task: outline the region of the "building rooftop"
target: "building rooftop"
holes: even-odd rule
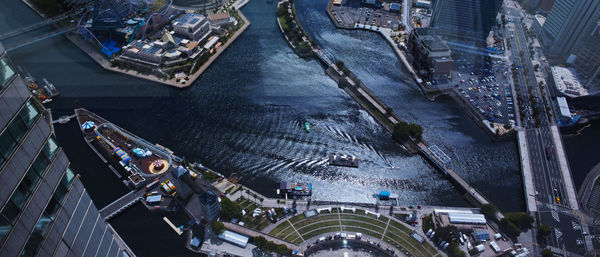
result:
[[[539,14],[537,14],[536,13],[535,18],[542,27],[544,23],[545,23],[546,19],[547,18]]]
[[[557,97],[557,101],[560,111],[561,116],[566,117],[571,117],[571,113],[567,102],[565,97]]]
[[[457,213],[449,213],[448,216],[451,224],[452,223],[473,224],[486,224],[486,220],[484,215],[482,214],[477,214]]]
[[[246,236],[232,232],[227,230],[218,236],[221,239],[229,242],[244,248],[247,244],[249,240],[250,239]]]
[[[582,85],[579,80],[576,76],[576,72],[573,70],[568,68],[557,66],[552,66],[551,69],[554,80],[557,90],[568,96],[572,97],[576,97],[588,95],[588,91]]]
[[[200,14],[192,13],[188,13],[178,18],[174,21],[173,25],[177,26],[186,27],[192,27],[194,26],[205,19],[205,16],[204,16]]]
[[[229,19],[230,17],[230,15],[228,13],[224,12],[219,12],[214,14],[213,14],[209,16],[209,21],[221,20],[222,19]]]

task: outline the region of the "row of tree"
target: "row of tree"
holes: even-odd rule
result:
[[[258,237],[253,237],[253,243],[260,249],[264,251],[271,252],[275,252],[281,255],[289,255],[289,254],[291,250],[284,244],[276,244],[272,242],[261,236],[256,236]]]
[[[404,142],[410,139],[410,137],[420,140],[422,139],[423,128],[419,125],[414,123],[409,123],[402,121],[400,121],[395,125],[394,126],[392,135],[393,139],[399,142]]]

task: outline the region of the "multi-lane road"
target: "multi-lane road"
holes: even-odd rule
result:
[[[520,19],[522,11],[506,6],[506,17],[513,21],[511,25],[507,26],[505,35],[509,38],[511,59],[517,68],[513,74],[515,84],[518,84],[520,106],[523,110],[522,125],[525,131],[528,152],[538,211],[540,215],[541,223],[553,227],[552,234],[548,239],[547,243],[555,249],[566,250],[573,253],[581,254],[585,253],[585,247],[579,243],[583,237],[580,222],[572,213],[572,206],[577,206],[577,202],[571,203],[567,194],[567,187],[572,187],[570,178],[565,181],[568,171],[563,172],[559,158],[559,153],[564,149],[557,149],[561,144],[556,142],[553,133],[555,122],[547,114],[543,96],[538,85],[528,46],[527,38]],[[536,255],[540,253],[540,249],[535,248]]]
[[[516,77],[520,91],[519,98],[522,108],[524,108],[523,126],[526,130],[530,160],[533,171],[533,176],[537,194],[537,201],[562,207],[568,207],[569,205],[566,195],[565,185],[558,160],[558,154],[550,128],[551,121],[548,120],[548,116],[537,83],[524,31],[519,18],[513,16],[514,22],[514,30],[510,31],[511,37],[511,58],[517,66]],[[535,113],[533,107],[537,110]]]

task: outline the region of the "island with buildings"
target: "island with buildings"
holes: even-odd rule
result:
[[[210,65],[250,24],[239,9],[244,3],[235,1],[221,2],[210,9],[197,7],[181,7],[167,1],[155,1],[148,3],[144,1],[129,3],[125,1],[107,5],[91,4],[93,1],[67,0],[72,10],[84,10],[78,13],[74,32],[66,33],[69,39],[104,68],[110,70],[180,88],[191,86]]]

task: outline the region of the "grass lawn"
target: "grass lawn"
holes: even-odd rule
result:
[[[427,252],[417,241],[408,235],[398,230],[393,227],[388,227],[388,231],[386,233],[385,237],[391,239],[397,243],[401,245],[415,256],[421,256],[426,257],[430,255],[425,253]]]
[[[336,224],[339,228],[339,221],[337,220],[326,220],[328,221],[323,221],[315,223],[310,224],[306,226],[299,228],[297,228],[298,232],[303,235],[308,232],[312,230],[319,229],[317,228],[324,227],[335,226]]]
[[[348,215],[341,215],[341,218],[345,220],[354,220],[361,221],[379,226],[385,228],[386,224],[387,223],[382,222],[372,218],[364,216]]]
[[[295,231],[293,229],[287,221],[284,221],[270,231],[268,234],[272,236],[277,236],[278,233],[281,236],[289,234]]]
[[[299,214],[295,216],[289,219],[289,220],[292,224],[297,222],[298,221],[305,219],[305,218],[304,214]]]
[[[390,226],[392,226],[408,234],[411,234],[412,232],[412,230],[404,225],[403,225],[400,223],[393,220],[390,221]]]
[[[342,226],[347,226],[345,225],[357,227],[362,227],[379,233],[379,237],[381,237],[381,235],[383,232],[385,228],[386,227],[381,227],[367,223],[362,222],[358,221],[344,220],[342,220]]]
[[[309,224],[315,223],[320,221],[331,220],[338,220],[338,216],[336,215],[322,215],[320,216],[312,217],[308,219],[302,220],[293,224],[296,228],[300,228]]]
[[[295,232],[292,233],[287,236],[283,238],[282,239],[286,241],[291,242],[295,240],[299,239],[301,240],[299,235]]]
[[[340,232],[340,229],[339,224],[338,226],[328,227],[322,227],[321,229],[310,232],[304,235],[303,234],[303,238],[308,239],[325,233],[336,232]]]

